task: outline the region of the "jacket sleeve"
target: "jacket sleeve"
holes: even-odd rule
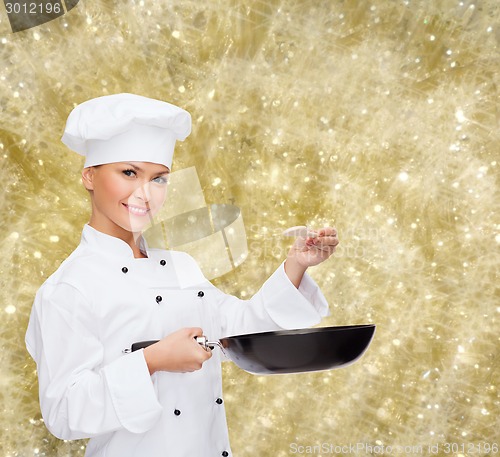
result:
[[[241,300],[219,291],[218,304],[222,336],[236,335],[246,333],[284,329],[306,328],[318,324],[321,319],[329,314],[329,306],[323,294],[312,278],[306,272],[297,290],[284,271],[284,261],[250,300]]]
[[[141,433],[151,428],[159,418],[162,409],[157,399],[153,384],[144,357],[142,350],[120,357],[107,365],[103,365],[104,350],[98,336],[99,330],[88,302],[76,288],[64,283],[57,285],[45,283],[36,295],[26,335],[26,346],[37,365],[41,411],[46,425],[52,434],[61,439],[73,439],[88,438],[121,429],[126,429],[134,433]]]

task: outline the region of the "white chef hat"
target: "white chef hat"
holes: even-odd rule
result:
[[[174,105],[162,101],[128,93],[121,93],[95,98],[84,102],[74,108],[68,117],[62,140],[69,148],[86,157],[84,167],[116,162],[131,161],[149,162],[163,164],[170,169],[176,140],[183,140],[191,133],[191,117],[188,112]]]

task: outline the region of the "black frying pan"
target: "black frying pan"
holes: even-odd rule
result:
[[[364,353],[371,341],[375,331],[375,324],[313,328],[314,329],[286,330],[248,334],[226,337],[214,342],[209,342],[205,336],[197,337],[197,342],[206,349],[212,349],[217,346],[239,367],[252,374],[279,374],[318,371],[342,367],[354,362]],[[131,351],[142,349],[158,341],[141,341],[132,345]]]

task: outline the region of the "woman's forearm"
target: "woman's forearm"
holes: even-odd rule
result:
[[[285,261],[284,266],[285,272],[290,280],[296,288],[299,288],[303,276],[307,268],[299,263],[292,257],[288,257]]]

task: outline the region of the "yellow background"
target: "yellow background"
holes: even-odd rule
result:
[[[35,291],[78,244],[82,227],[89,217],[89,200],[79,180],[83,159],[59,142],[66,119],[73,106],[95,96],[129,91],[178,104],[193,114],[193,134],[177,148],[173,170],[195,165],[207,203],[233,203],[241,208],[248,238],[249,257],[238,269],[214,281],[222,290],[244,298],[251,295],[284,258],[289,241],[278,236],[283,229],[294,225],[337,226],[341,245],[335,257],[310,271],[330,302],[331,314],[323,325],[377,323],[377,331],[371,347],[360,361],[348,368],[327,372],[269,377],[252,376],[227,363],[225,367],[225,400],[234,456],[292,456],[292,445],[353,445],[416,446],[414,454],[430,455],[427,446],[439,444],[439,455],[446,455],[444,443],[456,443],[454,455],[486,455],[486,446],[499,441],[500,394],[498,389],[500,328],[499,271],[499,84],[500,6],[497,0],[356,1],[244,0],[184,1],[81,1],[70,13],[38,27],[12,34],[3,5],[0,9],[1,220],[0,307],[1,325],[0,454],[7,456],[83,456],[83,442],[61,442],[47,433],[39,412],[35,366],[24,349],[24,334]]]

